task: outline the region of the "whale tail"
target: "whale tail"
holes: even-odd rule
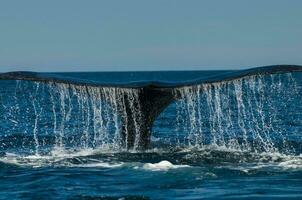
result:
[[[106,96],[100,100],[109,101],[116,109],[121,121],[121,144],[127,149],[145,149],[149,147],[153,123],[163,110],[175,100],[183,97],[177,93],[177,90],[187,87],[196,88],[201,85],[232,81],[244,77],[256,75],[261,75],[278,73],[297,72],[302,72],[302,66],[287,66],[273,66],[257,68],[247,70],[233,71],[217,76],[208,77],[196,80],[178,83],[158,82],[149,82],[121,84],[102,84],[90,81],[80,80],[65,77],[55,76],[51,74],[47,74],[30,72],[13,72],[0,74],[0,80],[23,80],[48,83],[63,84],[70,86],[74,86],[74,85],[85,88],[87,94],[91,93],[90,88],[96,88],[96,90],[100,96]],[[108,99],[108,95],[114,98]]]
[[[139,89],[137,101],[134,102],[136,105],[133,105],[132,101],[126,93],[126,102],[122,105],[123,109],[120,110],[126,111],[127,115],[123,115],[122,122],[123,120],[122,129],[122,137],[125,142],[125,146],[129,149],[131,149],[135,147],[141,149],[145,149],[149,147],[152,128],[153,123],[157,117],[175,98],[173,94],[173,89],[169,88],[158,88],[150,86]],[[139,112],[139,122],[136,122],[137,117],[138,113],[131,112],[131,108],[132,110],[134,106],[137,112]],[[138,129],[136,123],[139,123],[139,128]],[[136,138],[137,134],[140,137]]]

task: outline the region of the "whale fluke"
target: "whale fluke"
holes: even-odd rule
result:
[[[120,114],[122,123],[121,128],[121,136],[123,145],[128,149],[138,148],[141,149],[145,149],[149,147],[153,123],[163,110],[175,100],[182,97],[176,93],[176,89],[189,86],[196,86],[204,84],[209,84],[213,83],[230,81],[244,77],[256,75],[293,72],[302,72],[302,66],[292,65],[280,65],[278,66],[271,66],[256,68],[245,70],[230,71],[218,76],[210,76],[195,80],[184,81],[176,83],[168,82],[156,82],[152,81],[136,82],[130,82],[126,84],[114,84],[102,83],[89,80],[79,79],[60,75],[53,73],[18,72],[10,72],[0,74],[0,80],[22,80],[39,82],[74,85],[78,85],[87,87],[104,88],[118,88],[122,91],[116,95],[122,95],[123,101],[117,103],[117,107]],[[132,90],[136,92],[137,97],[135,102],[130,96],[128,92],[123,92],[123,89]],[[133,110],[133,106],[138,113],[140,120],[137,121],[137,113]],[[139,132],[139,138],[137,138],[137,132]]]

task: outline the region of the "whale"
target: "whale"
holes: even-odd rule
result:
[[[153,123],[162,112],[173,102],[182,97],[175,91],[180,88],[187,87],[197,87],[204,84],[210,84],[231,81],[245,77],[259,75],[264,75],[282,73],[302,72],[302,66],[296,65],[273,65],[240,70],[233,70],[217,75],[209,76],[198,79],[179,82],[157,81],[139,81],[124,83],[104,83],[91,80],[80,79],[54,73],[44,73],[25,71],[18,71],[2,73],[0,75],[0,80],[20,80],[46,83],[50,83],[85,86],[100,88],[117,88],[137,91],[138,97],[138,102],[131,102],[131,98],[127,98],[128,93],[120,93],[125,100],[123,103],[117,102],[117,107],[120,113],[126,113],[126,115],[121,115],[121,119],[122,123],[121,128],[121,137],[124,145],[129,149],[134,148],[136,140],[135,135],[136,135],[135,114],[130,110],[134,103],[139,105],[140,115],[141,120],[139,121],[140,133],[139,149],[146,149],[150,146]]]

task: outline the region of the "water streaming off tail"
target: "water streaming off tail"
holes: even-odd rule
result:
[[[124,136],[120,135],[123,124],[123,120],[128,120],[126,112],[130,112],[134,122],[135,130],[135,144],[134,148],[136,148],[140,139],[140,107],[138,97],[139,89],[103,88],[56,83],[43,83],[27,81],[3,81],[5,84],[1,91],[1,131],[5,135],[1,138],[0,147],[4,149],[14,147],[20,151],[21,146],[26,151],[34,152],[37,154],[53,149],[62,150],[69,148],[103,148],[119,150],[127,147],[123,142],[123,137],[128,137],[127,131]],[[126,111],[126,103],[128,108]]]
[[[302,118],[301,114],[302,110],[301,100],[302,98],[301,78],[299,73],[293,74],[288,73],[286,74],[258,75],[243,78],[236,80],[179,88],[175,90],[175,96],[180,99],[176,103],[177,116],[176,119],[176,132],[187,133],[183,138],[188,145],[196,146],[213,145],[227,148],[247,151],[264,152],[301,153],[300,145],[295,145],[295,141],[300,141],[299,136],[301,132]],[[289,125],[291,128],[290,132],[288,129]]]
[[[265,152],[301,153],[301,146],[294,141],[301,141],[301,137],[302,117],[301,97],[302,93],[301,73],[286,73],[288,74],[254,75],[235,80],[177,88],[173,89],[176,101],[169,108],[172,115],[163,112],[153,127],[156,133],[158,121],[166,126],[159,129],[162,133],[167,129],[174,134],[162,134],[160,140],[165,137],[169,137],[170,144],[175,145],[202,147],[206,145],[210,145],[246,151]],[[53,150],[99,148],[119,151],[129,149],[126,140],[134,139],[134,149],[139,148],[141,140],[143,117],[139,96],[141,89],[82,86],[62,83],[49,83],[26,81],[8,81],[1,81],[1,102],[0,106],[1,116],[0,130],[3,134],[0,139],[0,149],[35,154],[42,154]],[[134,135],[128,132],[128,130],[134,130]],[[134,127],[128,128],[129,123]]]

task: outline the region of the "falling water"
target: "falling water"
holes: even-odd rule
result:
[[[73,148],[77,149],[98,148],[104,149],[119,150],[129,149],[126,142],[130,136],[128,132],[128,121],[131,121],[135,132],[133,149],[137,149],[143,139],[141,126],[143,122],[142,109],[139,98],[140,89],[129,88],[99,87],[61,83],[42,83],[27,81],[7,81],[8,86],[6,90],[6,97],[2,96],[1,103],[2,120],[1,129],[7,137],[15,138],[9,142],[0,144],[4,148],[10,145],[17,145],[21,143],[25,152],[28,147],[37,154],[42,154],[53,149],[61,150]],[[202,84],[193,86],[180,87],[173,90],[176,101],[176,115],[174,119],[175,133],[178,145],[188,144],[190,146],[201,147],[209,145],[217,146],[244,151],[267,152],[286,151],[287,153],[294,152],[291,142],[300,130],[293,128],[290,136],[284,129],[284,123],[289,123],[293,121],[301,122],[301,116],[290,106],[300,102],[302,92],[299,77],[290,73],[285,74],[257,75],[241,78],[236,80]],[[121,134],[122,130],[126,130],[123,137]],[[286,109],[288,113],[281,112]]]
[[[122,146],[122,140],[120,134],[122,126],[122,120],[129,120],[126,112],[130,112],[134,122],[135,130],[135,144],[134,149],[138,147],[140,139],[140,128],[141,120],[140,107],[138,99],[138,94],[139,90],[116,88],[104,88],[57,83],[52,83],[46,84],[27,81],[10,81],[10,86],[15,87],[15,93],[2,101],[2,112],[8,114],[1,116],[6,118],[7,126],[1,127],[5,132],[7,137],[20,133],[19,137],[27,138],[29,143],[35,148],[36,154],[42,153],[40,150],[43,142],[52,148],[62,150],[66,148],[76,147],[83,148],[108,148],[120,150],[128,146]],[[53,133],[54,139],[52,145],[44,141],[52,139],[47,138],[47,133]],[[126,111],[126,103],[129,102],[130,109]],[[24,109],[16,113],[16,108],[20,107]],[[10,126],[16,122],[19,126]],[[35,91],[32,93],[28,93],[24,91]],[[28,124],[33,124],[33,126],[28,126]],[[32,136],[33,140],[28,139]],[[128,137],[128,132],[125,136]]]
[[[289,73],[286,74],[256,75],[235,80],[180,88],[175,89],[175,97],[179,100],[175,103],[178,115],[176,119],[177,131],[188,132],[187,139],[189,145],[198,146],[209,145],[218,146],[245,151],[266,152],[271,152],[284,151],[288,153],[295,151],[291,147],[288,133],[283,128],[285,121],[293,120],[290,115],[290,109],[297,107],[296,103],[301,101],[301,86],[299,86],[300,79]],[[282,107],[287,107],[289,113],[282,113]],[[299,129],[293,129],[292,135],[298,134]],[[297,118],[294,120],[299,121]]]

